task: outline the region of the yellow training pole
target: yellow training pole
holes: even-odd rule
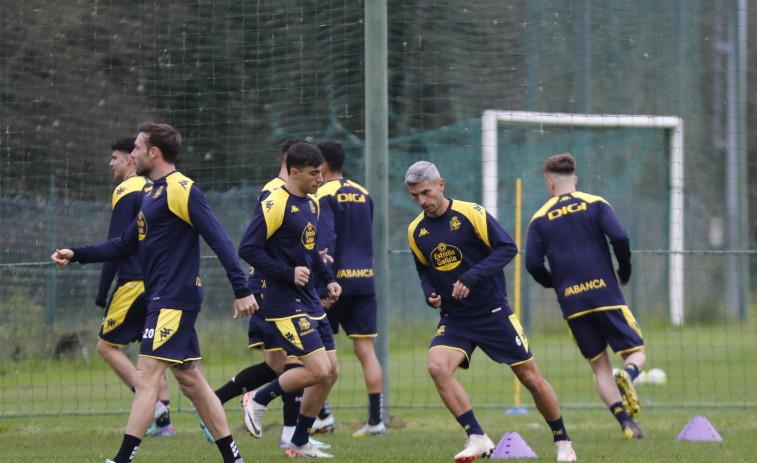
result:
[[[514,260],[514,276],[513,309],[516,316],[520,321],[521,309],[521,249],[522,209],[522,182],[521,178],[517,178],[515,191],[516,195],[515,216],[515,243],[519,251]],[[528,412],[520,406],[520,383],[517,377],[514,377],[514,407],[507,410],[506,414],[524,414]]]

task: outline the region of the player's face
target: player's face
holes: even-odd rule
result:
[[[114,150],[109,164],[114,174],[114,178],[119,179],[126,179],[131,171],[133,164],[130,158],[130,154],[119,150]]]
[[[149,174],[152,170],[153,166],[152,158],[150,156],[149,151],[153,148],[148,148],[147,136],[144,132],[140,132],[135,141],[135,145],[134,149],[131,153],[135,164],[137,175],[145,176],[149,176]]]
[[[426,215],[430,217],[438,217],[446,212],[448,201],[443,195],[444,187],[444,179],[437,180],[427,180],[419,184],[413,185],[408,185],[409,191],[414,200],[423,210]]]
[[[291,170],[290,175],[294,176],[298,187],[303,194],[315,194],[320,186],[323,182],[323,165],[318,166],[307,166],[300,170],[295,168]]]

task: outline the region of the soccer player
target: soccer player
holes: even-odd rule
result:
[[[494,362],[508,364],[520,382],[529,390],[537,407],[552,431],[558,461],[576,461],[576,456],[563,421],[557,397],[552,387],[542,376],[531,353],[524,331],[508,304],[503,269],[518,252],[516,245],[501,225],[478,204],[444,198],[445,183],[434,164],[420,160],[408,169],[404,179],[410,194],[423,211],[408,227],[408,237],[425,298],[429,306],[440,310],[441,318],[428,352],[428,370],[444,403],[468,435],[464,449],[455,456],[455,462],[469,462],[492,454],[496,447],[476,420],[468,394],[454,375],[456,368],[468,369],[473,351],[479,346]]]
[[[145,322],[147,311],[139,252],[116,261],[105,262],[102,269],[95,305],[105,308],[102,325],[98,336],[97,351],[109,365],[121,380],[133,391],[136,368],[121,349],[130,343],[140,341]],[[134,137],[117,139],[111,145],[112,152],[110,164],[115,178],[123,181],[115,188],[112,197],[112,211],[109,228],[108,239],[119,237],[137,215],[140,208],[145,188],[152,185],[146,177],[136,175],[134,159],[130,154],[134,147]],[[160,389],[152,422],[145,435],[172,437],[173,429],[169,414],[169,389],[165,375],[161,380]],[[113,280],[117,275],[117,285],[106,305],[109,289]]]
[[[308,195],[316,192],[323,180],[322,174],[324,159],[317,147],[307,142],[299,142],[288,149],[286,160],[288,177],[284,186],[273,190],[257,209],[239,249],[239,255],[265,278],[264,302],[261,312],[266,322],[274,326],[277,339],[289,356],[300,359],[305,367],[288,370],[263,388],[244,394],[245,425],[254,437],[261,437],[264,413],[269,402],[283,393],[305,388],[299,417],[285,455],[293,457],[329,458],[333,456],[313,446],[309,441],[309,432],[330,390],[339,375],[332,332],[316,289],[320,283],[327,288],[329,300],[337,300],[342,290],[321,258],[317,245],[318,202]]]
[[[139,125],[133,153],[137,174],[149,177],[154,183],[144,196],[138,216],[121,236],[100,244],[58,250],[50,257],[60,269],[73,262],[88,263],[118,259],[141,250],[148,312],[142,338],[135,380],[135,395],[121,447],[114,458],[105,463],[126,463],[131,462],[152,419],[161,377],[169,366],[179,383],[182,391],[193,403],[214,438],[225,463],[244,463],[229,430],[223,408],[206,381],[200,366],[201,353],[194,325],[203,300],[203,290],[199,275],[200,261],[200,235],[217,255],[225,269],[235,295],[234,317],[247,317],[258,308],[235,254],[232,242],[207,203],[199,187],[190,179],[175,170],[175,161],[182,145],[179,133],[169,125],[144,122]]]
[[[260,309],[251,315],[248,329],[249,349],[263,351],[264,361],[244,369],[215,391],[222,404],[234,398],[256,389],[270,382],[286,370],[304,366],[298,359],[287,359],[286,353],[277,340],[274,326],[266,322]],[[282,394],[283,412],[283,423],[280,447],[285,448],[289,444],[297,422],[303,390],[299,390]],[[286,140],[281,147],[281,163],[279,175],[264,186],[258,197],[256,208],[276,189],[285,185],[288,177],[286,166],[286,155],[289,148],[295,144],[307,140],[295,138]],[[251,267],[248,279],[248,285],[255,296],[261,309],[264,301],[263,291],[266,284],[261,271]],[[316,447],[322,449],[330,448],[329,444],[310,438],[310,442]],[[201,421],[201,428],[207,439],[207,430]],[[242,239],[243,243],[248,239],[246,233]],[[208,439],[212,442],[212,436]]]
[[[632,382],[644,368],[646,361],[641,330],[625,301],[619,286],[628,284],[631,273],[631,257],[629,239],[609,203],[600,197],[576,191],[575,160],[569,153],[552,156],[544,163],[543,170],[546,186],[551,199],[534,214],[529,226],[527,239],[526,268],[536,281],[546,288],[554,288],[563,316],[578,347],[591,366],[599,394],[619,423],[626,439],[640,439],[646,436],[633,419],[640,413],[638,399]],[[607,344],[624,358],[624,367],[613,377],[612,366],[607,351]],[[608,237],[618,261],[617,278],[608,244]],[[545,268],[545,255],[550,268]]]
[[[339,300],[332,304],[326,300],[322,301],[332,330],[336,334],[341,324],[349,338],[353,340],[355,354],[361,363],[368,394],[368,423],[352,434],[356,437],[387,434],[382,418],[382,370],[375,353],[373,340],[377,335],[377,304],[373,272],[372,225],[373,203],[367,190],[358,184],[343,177],[342,170],[345,159],[344,145],[331,139],[317,144],[327,162],[324,168],[324,182],[316,194],[320,207],[320,216],[318,221],[319,245],[322,249],[328,249],[334,260],[331,268],[342,290]]]

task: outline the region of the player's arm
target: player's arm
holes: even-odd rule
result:
[[[266,249],[266,242],[268,238],[268,228],[263,208],[259,206],[256,209],[255,213],[242,238],[238,251],[239,257],[252,266],[259,270],[268,278],[274,278],[289,282],[295,282],[295,269],[284,263],[276,260],[270,255]]]
[[[603,201],[598,204],[599,208],[599,223],[604,233],[608,236],[618,263],[617,275],[622,286],[629,282],[631,274],[631,259],[630,242],[627,233],[620,223],[611,206],[607,203]]]
[[[188,211],[191,222],[205,241],[218,257],[226,272],[227,277],[231,284],[235,295],[235,317],[237,312],[243,316],[250,315],[249,309],[257,310],[257,303],[249,299],[252,293],[247,284],[246,276],[242,270],[236,255],[234,246],[225,230],[207,203],[203,194],[197,185],[193,183],[188,202]]]
[[[551,273],[546,267],[544,257],[545,253],[542,239],[538,229],[538,225],[533,221],[528,229],[526,250],[525,265],[527,270],[537,282],[546,288],[553,288],[554,285]]]
[[[110,221],[108,235],[108,240],[120,236],[128,227],[138,213],[144,194],[142,190],[137,190],[123,196],[114,203]],[[95,304],[104,308],[106,304],[109,289],[113,280],[118,272],[121,262],[119,261],[108,261],[103,264]]]
[[[98,244],[76,247],[71,249],[72,254],[68,262],[78,262],[82,264],[111,261],[123,258],[137,251],[139,243],[137,222],[135,218],[124,232],[120,236]]]
[[[480,239],[491,249],[491,253],[459,277],[458,280],[469,290],[474,289],[476,284],[483,278],[501,271],[518,253],[518,249],[513,240],[504,228],[487,212],[485,212],[485,222],[473,219],[472,223]]]

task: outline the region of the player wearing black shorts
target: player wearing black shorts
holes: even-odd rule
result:
[[[500,224],[478,204],[444,198],[445,183],[434,164],[420,160],[408,169],[404,179],[410,194],[423,211],[408,227],[408,237],[427,305],[440,309],[440,320],[428,353],[428,370],[444,403],[468,435],[464,449],[455,456],[457,463],[490,456],[496,448],[476,419],[467,393],[454,374],[457,367],[468,369],[475,348],[479,347],[495,362],[508,364],[519,380],[530,392],[538,409],[552,430],[558,461],[576,461],[576,456],[564,425],[558,401],[553,388],[542,376],[533,357],[523,329],[508,304],[503,269],[518,252],[516,245]]]
[[[644,368],[646,359],[640,327],[625,302],[620,286],[628,283],[631,273],[631,256],[628,236],[609,203],[600,197],[576,191],[575,159],[568,153],[552,156],[546,161],[543,168],[546,186],[551,199],[534,214],[529,226],[527,241],[526,267],[535,280],[547,288],[554,288],[559,304],[572,336],[583,355],[591,365],[599,394],[619,423],[626,439],[638,439],[646,436],[633,419],[639,414],[639,402],[632,382]],[[607,345],[624,358],[624,366],[613,376],[612,365],[607,352]],[[608,237],[618,261],[617,278],[608,244]],[[549,271],[545,266],[545,257],[549,264]]]

